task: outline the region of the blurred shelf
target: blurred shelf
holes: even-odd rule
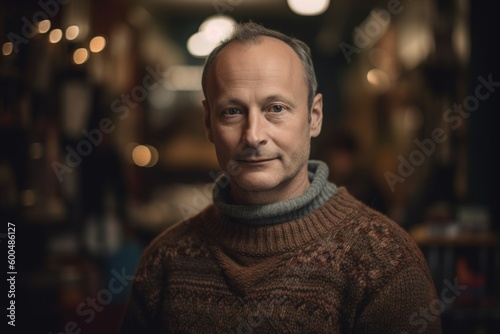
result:
[[[410,230],[409,233],[418,245],[422,247],[496,247],[500,247],[500,237],[497,233],[488,231],[474,232],[460,232],[452,234],[437,233],[433,233],[432,229],[427,226],[419,226]]]
[[[488,320],[493,319],[500,320],[500,307],[492,308],[485,308],[463,307],[455,307],[445,314],[443,315],[462,320]]]

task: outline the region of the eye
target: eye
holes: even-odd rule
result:
[[[271,107],[271,111],[277,113],[279,113],[285,110],[285,107],[281,105],[274,105]]]
[[[236,108],[229,108],[223,112],[225,113],[223,114],[228,115],[236,115],[240,113],[240,111]]]

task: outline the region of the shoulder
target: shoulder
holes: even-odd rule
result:
[[[362,245],[379,248],[404,247],[408,247],[415,251],[416,244],[407,232],[399,225],[387,216],[371,208],[365,204],[359,201],[349,194],[345,188],[340,188],[337,195],[342,198],[342,202],[349,212],[345,219],[340,223],[343,233],[347,236],[354,242],[358,242]]]
[[[343,252],[338,266],[347,281],[345,292],[357,309],[355,314],[360,314],[356,324],[357,332],[408,332],[416,330],[410,326],[421,325],[430,333],[439,332],[440,324],[439,318],[434,314],[424,322],[418,318],[418,310],[428,310],[437,297],[434,283],[429,271],[427,263],[419,247],[405,230],[395,222],[379,212],[356,200],[344,191],[343,195],[351,211],[348,218],[344,219],[337,233],[331,236],[331,245],[340,242]],[[416,315],[418,321],[414,321]]]
[[[159,272],[169,264],[172,259],[184,254],[195,251],[199,252],[203,249],[206,242],[203,237],[202,229],[204,220],[212,214],[213,206],[209,206],[197,214],[184,220],[178,222],[167,228],[156,237],[152,241],[143,252],[137,271],[136,280],[140,281],[142,276],[146,276],[152,272]]]
[[[139,265],[136,269],[132,284],[131,301],[133,307],[140,309],[152,319],[157,316],[164,292],[168,284],[169,275],[176,264],[182,266],[182,262],[187,258],[200,257],[208,253],[203,242],[202,234],[200,231],[206,216],[211,214],[210,206],[194,216],[179,222],[167,228],[153,240],[143,252]]]
[[[340,224],[338,230],[332,237],[332,242],[342,242],[349,255],[344,258],[355,271],[363,269],[372,277],[390,276],[410,267],[415,267],[427,275],[427,264],[419,248],[407,232],[395,222],[386,216],[355,199],[345,189],[341,188],[336,196],[341,196],[350,213]]]

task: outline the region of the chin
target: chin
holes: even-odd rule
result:
[[[260,173],[250,173],[247,175],[239,175],[233,179],[234,183],[235,183],[241,188],[248,191],[265,191],[273,189],[281,183],[279,177],[276,175],[254,175]]]

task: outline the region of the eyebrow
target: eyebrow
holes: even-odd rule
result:
[[[295,108],[296,106],[290,99],[280,94],[275,94],[269,96],[262,100],[266,103],[268,103],[277,100],[281,100],[285,102],[291,106],[289,107]]]
[[[296,104],[294,103],[288,98],[280,94],[274,94],[269,96],[268,96],[261,100],[263,104],[264,103],[269,103],[273,101],[280,100],[284,101],[285,103],[289,104],[290,107],[295,108]],[[229,99],[224,99],[218,102],[216,102],[216,107],[220,107],[223,105],[232,104],[240,106],[244,106],[245,104],[243,101],[237,98],[227,98]]]

